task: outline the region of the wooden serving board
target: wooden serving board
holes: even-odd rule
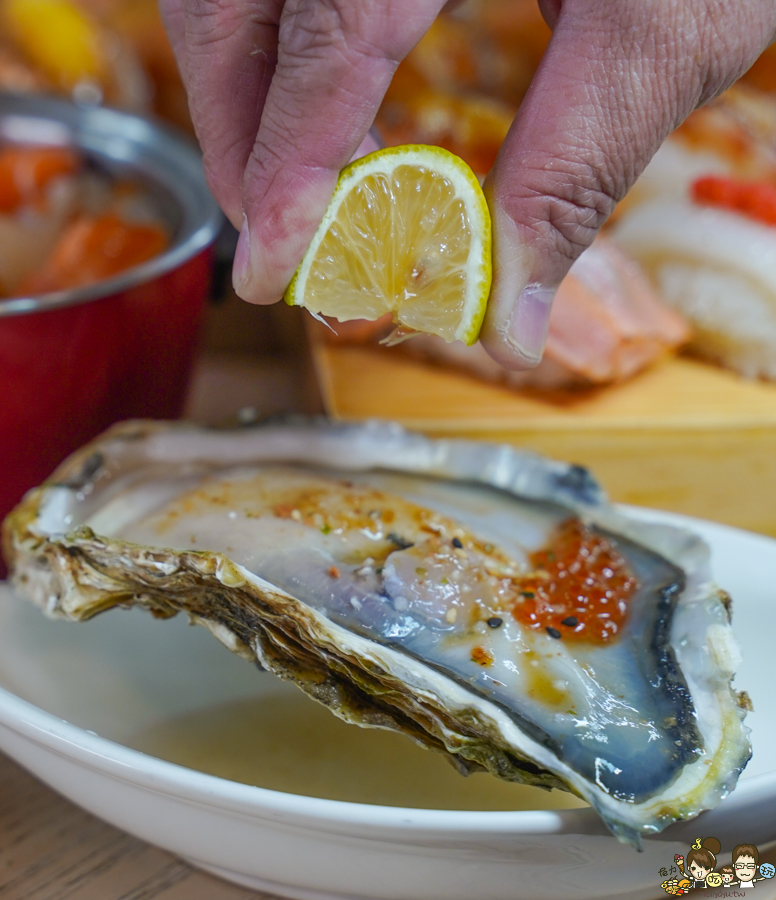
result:
[[[746,381],[722,369],[686,358],[670,358],[622,385],[549,398],[534,392],[520,392],[415,360],[388,348],[327,345],[313,336],[313,355],[326,410],[340,421],[375,417],[394,421],[434,436],[459,436],[506,442],[589,467],[615,501],[660,508],[710,519],[776,536],[776,384]]]

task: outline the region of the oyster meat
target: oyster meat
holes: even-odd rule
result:
[[[387,424],[339,425],[311,422],[266,425],[234,432],[211,431],[188,425],[134,422],[115,427],[67,460],[45,485],[29,493],[4,524],[5,551],[16,587],[51,615],[83,620],[112,607],[140,604],[161,618],[184,611],[236,652],[295,683],[347,721],[398,730],[447,756],[464,772],[483,768],[505,779],[572,791],[590,803],[618,837],[638,845],[642,836],[713,806],[732,789],[750,754],[744,696],[730,689],[738,652],[730,631],[728,598],[710,582],[708,550],[700,539],[683,529],[641,522],[615,511],[586,470],[502,446],[424,438]]]

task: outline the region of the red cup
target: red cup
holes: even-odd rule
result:
[[[223,219],[205,184],[197,148],[165,127],[118,112],[100,108],[81,108],[48,98],[0,95],[0,138],[22,143],[71,144],[107,171],[137,177],[152,189],[174,235],[166,253],[111,279],[76,290],[0,301],[0,521],[21,498],[26,490],[42,482],[67,455],[117,420],[136,417],[175,418],[181,414],[204,308],[209,293],[213,256],[212,246]]]

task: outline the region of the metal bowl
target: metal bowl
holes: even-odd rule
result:
[[[4,387],[0,410],[0,520],[28,489],[43,480],[65,456],[116,420],[137,417],[175,418],[181,412],[214,261],[212,247],[223,220],[206,184],[197,147],[161,124],[101,107],[82,107],[42,96],[0,94],[0,142],[74,146],[93,164],[111,174],[130,176],[146,184],[173,237],[166,252],[117,276],[76,289],[36,296],[0,300],[0,383]]]

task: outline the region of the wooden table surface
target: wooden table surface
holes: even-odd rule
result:
[[[614,501],[672,511],[776,536],[776,465],[776,384],[747,381],[716,367],[686,358],[667,359],[630,381],[604,389],[546,395],[486,382],[459,371],[422,362],[395,348],[327,344],[314,329],[314,354],[324,406],[333,417],[347,421],[375,418],[393,420],[436,437],[459,436],[506,443],[588,467]]]
[[[148,845],[99,820],[53,792],[0,753],[0,899],[5,900],[277,900],[269,895],[234,886],[196,870],[168,853]]]

